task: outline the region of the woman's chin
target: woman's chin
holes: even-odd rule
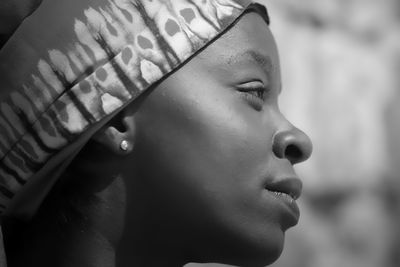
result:
[[[218,256],[210,262],[217,262],[237,266],[248,266],[255,267],[260,266],[260,267],[269,265],[276,261],[281,256],[284,246],[284,232],[279,229],[275,229],[275,231],[269,228],[268,233],[259,234],[254,232],[247,233],[247,236],[241,236],[239,240],[232,240],[229,245],[224,246],[224,249],[218,249]]]
[[[260,227],[259,231],[253,231],[248,233],[248,238],[247,242],[243,242],[242,249],[246,252],[242,258],[242,262],[237,265],[242,266],[265,266],[270,264],[274,262],[279,258],[282,253],[284,246],[285,232],[279,226],[269,225],[267,229]]]
[[[248,252],[248,256],[244,256],[237,266],[266,266],[271,264],[277,260],[281,256],[284,246],[284,237],[273,240],[269,240],[261,244],[256,244],[253,248],[253,250]]]

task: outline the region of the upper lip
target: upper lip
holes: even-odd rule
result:
[[[300,197],[302,189],[302,184],[301,180],[297,177],[288,177],[290,178],[286,178],[276,179],[268,183],[265,187],[266,190],[284,193],[291,196],[294,200],[296,200]]]

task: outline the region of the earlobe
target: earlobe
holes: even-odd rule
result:
[[[128,141],[126,140],[122,140],[122,142],[120,144],[120,149],[125,152],[129,151],[131,146],[133,145]]]
[[[134,146],[135,132],[135,127],[134,116],[132,115],[121,114],[120,116],[117,116],[101,129],[94,135],[92,137],[93,140],[103,146],[107,149],[118,155],[124,155],[128,154],[132,151]]]

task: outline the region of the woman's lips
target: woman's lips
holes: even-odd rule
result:
[[[293,178],[284,178],[274,179],[273,181],[269,181],[265,186],[265,188],[269,191],[274,192],[283,193],[290,196],[293,200],[297,200],[300,197],[302,189],[302,183],[300,179],[296,177],[291,177]]]
[[[290,219],[288,220],[292,221],[293,219],[293,223],[289,223],[289,224],[293,225],[297,223],[299,219],[300,215],[300,212],[297,204],[294,198],[289,195],[285,193],[267,190],[266,190],[269,194],[270,195],[278,201],[280,205],[282,205],[284,210],[289,214]]]
[[[301,180],[296,177],[288,178],[275,179],[269,182],[265,187],[265,189],[269,195],[273,198],[277,200],[278,205],[282,208],[286,216],[285,217],[286,224],[290,226],[296,225],[299,219],[300,213],[299,209],[295,201],[300,197],[302,189],[302,184]]]

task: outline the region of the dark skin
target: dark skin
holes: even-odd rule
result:
[[[73,230],[60,250],[69,252],[67,257],[77,260],[72,264],[58,262],[59,266],[114,266],[118,267],[139,266],[181,266],[188,262],[217,262],[241,266],[265,266],[276,260],[282,251],[285,231],[297,223],[299,214],[268,190],[277,181],[289,181],[280,189],[298,195],[301,190],[301,183],[294,172],[293,165],[306,160],[311,154],[311,142],[305,134],[295,127],[280,113],[278,99],[281,88],[279,60],[275,41],[264,20],[256,12],[245,15],[234,27],[177,71],[125,109],[93,137],[91,143],[80,156],[78,169],[81,179],[101,203],[87,215],[92,223],[90,231]],[[128,140],[131,145],[126,152],[120,149],[121,140]],[[48,249],[37,250],[35,255],[48,255]]]

